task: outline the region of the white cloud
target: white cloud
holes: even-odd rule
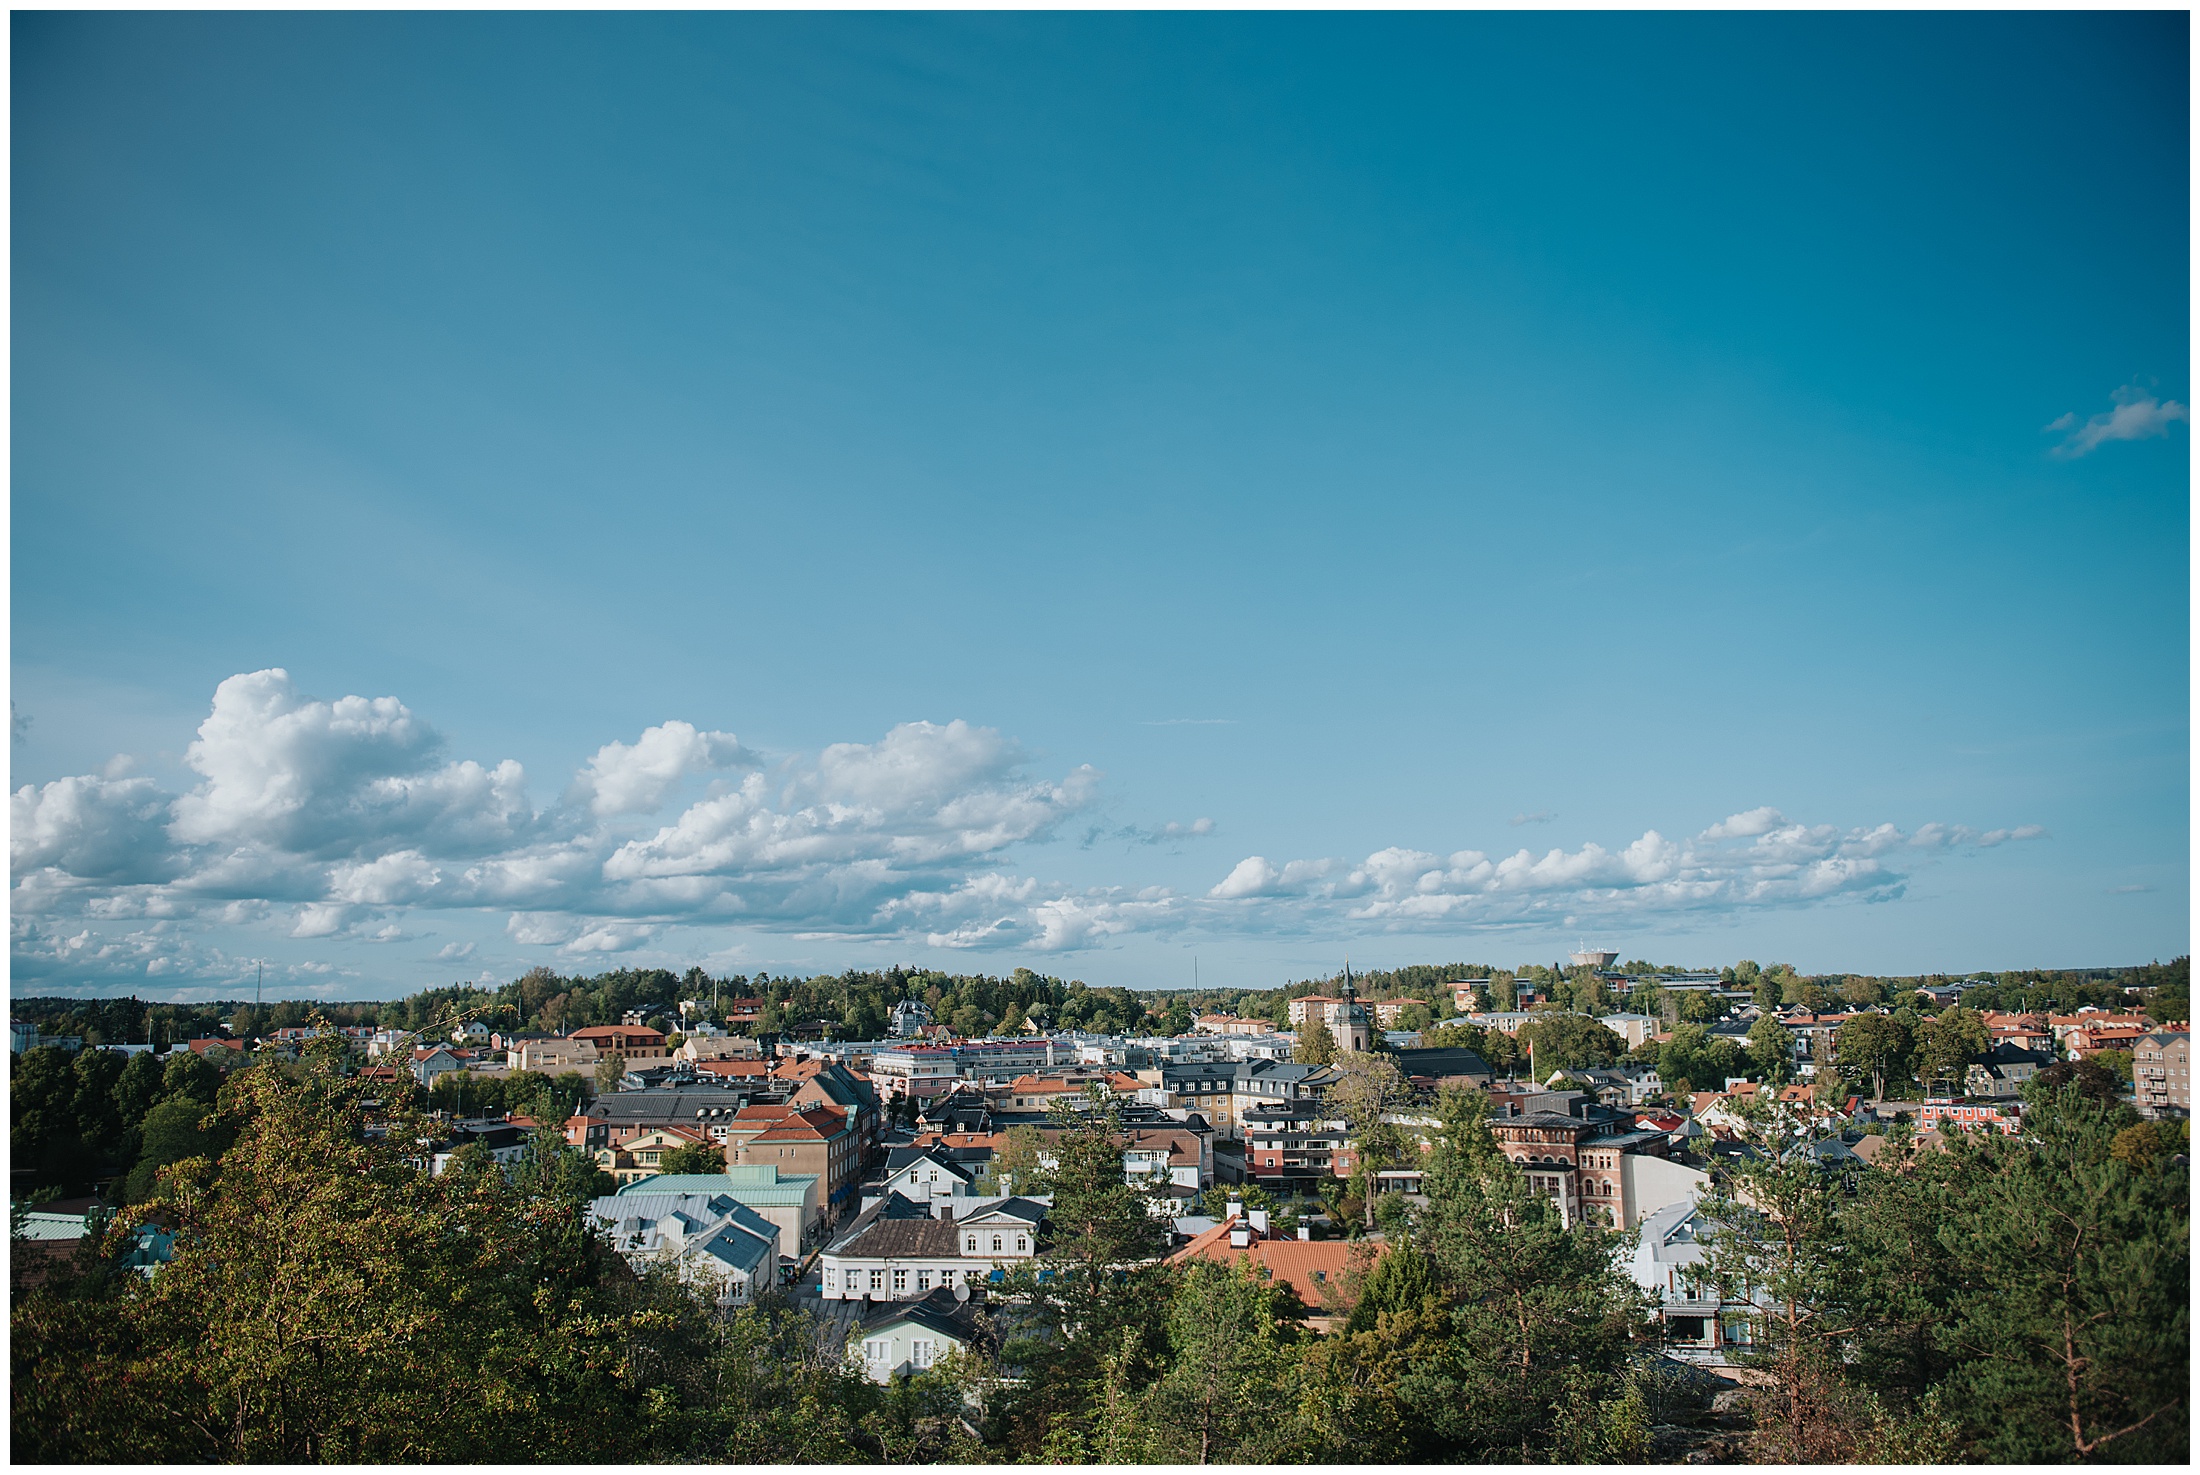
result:
[[[12,797],[16,976],[60,982],[147,979],[206,985],[233,975],[235,961],[197,940],[214,925],[348,944],[405,941],[421,909],[470,909],[502,913],[512,943],[582,957],[665,947],[668,931],[703,924],[767,928],[795,937],[862,937],[943,947],[1064,951],[1105,946],[1129,933],[1195,927],[1218,933],[1324,934],[1372,928],[1453,931],[1534,921],[1749,909],[1900,896],[1908,865],[2039,837],[2039,827],[1805,825],[1767,805],[1731,815],[1682,842],[1650,829],[1629,843],[1501,852],[1385,847],[1361,859],[1244,857],[1202,895],[1124,886],[1071,887],[1011,871],[1017,846],[1044,843],[1097,801],[1101,774],[1085,765],[1048,778],[1001,732],[963,722],[899,724],[873,743],[841,743],[776,763],[770,778],[733,737],[672,720],[596,750],[578,772],[569,803],[536,813],[516,762],[446,761],[434,731],[395,697],[316,699],[298,693],[286,672],[269,669],[223,681],[186,759],[199,782],[180,796],[128,775],[76,776],[23,788]],[[1136,845],[1212,836],[1218,827],[1207,817],[1111,831]],[[713,784],[665,821],[648,819],[692,775],[734,766],[748,772]],[[450,944],[442,961],[472,957],[471,944]]]
[[[576,778],[576,792],[587,796],[588,808],[598,817],[654,812],[685,775],[706,770],[755,765],[755,756],[742,748],[734,734],[717,731],[700,731],[691,724],[675,720],[645,730],[634,745],[615,741],[602,746]]]
[[[1356,866],[1332,859],[1293,862],[1280,869],[1261,856],[1248,857],[1208,892],[1203,926],[1332,933],[1372,925],[1388,930],[1448,930],[1580,919],[1598,921],[1656,914],[1733,911],[1802,905],[1844,898],[1885,901],[1901,894],[1907,878],[1879,858],[1901,850],[1916,854],[1962,846],[1980,847],[2039,837],[2039,826],[1981,832],[1932,824],[1908,834],[1891,825],[1854,829],[1796,824],[1767,806],[1731,816],[1686,842],[1672,842],[1653,830],[1615,852],[1597,844],[1539,854],[1523,849],[1496,859],[1471,849],[1444,855],[1398,846],[1374,852]]]
[[[26,785],[11,797],[11,867],[17,874],[46,866],[83,880],[113,883],[148,882],[169,879],[177,869],[165,833],[170,798],[149,779],[70,776],[39,786]]]
[[[1282,873],[1267,862],[1265,858],[1257,855],[1242,859],[1223,880],[1210,889],[1208,896],[1219,899],[1235,899],[1262,894],[1274,886],[1281,878]]]
[[[2174,400],[2163,401],[2134,385],[2127,385],[2114,392],[2114,409],[2093,415],[2081,424],[2075,413],[2067,413],[2043,427],[2046,432],[2067,432],[2064,441],[2050,452],[2061,458],[2080,458],[2107,442],[2134,440],[2165,436],[2171,423],[2189,420],[2188,407]]]
[[[1784,817],[1775,807],[1763,806],[1732,815],[1702,832],[1702,838],[1708,840],[1750,837],[1762,835],[1785,823]]]
[[[507,761],[490,770],[470,761],[433,767],[442,739],[395,697],[343,697],[332,703],[302,697],[285,671],[278,668],[229,677],[216,690],[211,713],[186,751],[185,763],[205,781],[173,803],[172,837],[183,845],[254,845],[303,856],[354,855],[394,843],[433,843],[446,853],[499,848],[519,838],[532,824],[520,765]]]
[[[457,961],[467,959],[473,956],[476,950],[476,944],[469,942],[454,942],[445,945],[436,952],[436,959],[444,961]]]

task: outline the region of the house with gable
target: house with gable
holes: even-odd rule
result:
[[[908,1200],[894,1193],[862,1213],[848,1231],[825,1250],[821,1263],[821,1294],[828,1300],[917,1300],[940,1288],[977,1287],[1003,1280],[1007,1270],[1038,1255],[1049,1199],[1011,1196],[954,1203],[961,1217],[906,1218]]]
[[[939,1287],[917,1301],[883,1303],[865,1312],[851,1329],[848,1340],[849,1361],[870,1381],[884,1385],[900,1375],[922,1373],[955,1353],[979,1350],[992,1342],[992,1334],[980,1301],[959,1285],[953,1289]]]
[[[1298,1236],[1286,1236],[1273,1228],[1267,1210],[1246,1210],[1234,1199],[1223,1222],[1203,1231],[1166,1258],[1169,1265],[1201,1260],[1226,1265],[1246,1265],[1262,1278],[1284,1284],[1307,1311],[1306,1322],[1313,1331],[1333,1331],[1350,1309],[1340,1303],[1356,1254],[1367,1256],[1366,1240],[1358,1246],[1343,1240],[1311,1240],[1303,1228]],[[1380,1254],[1380,1242],[1375,1242],[1374,1254]]]
[[[649,1263],[672,1266],[683,1282],[709,1289],[721,1307],[743,1304],[780,1281],[780,1240],[779,1227],[725,1192],[623,1192],[593,1200],[588,1214],[606,1232],[616,1250],[638,1268]]]

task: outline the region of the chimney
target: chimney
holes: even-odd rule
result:
[[[1249,1212],[1248,1217],[1251,1228],[1265,1236],[1268,1232],[1270,1227],[1270,1218],[1269,1211],[1265,1209],[1254,1209]]]
[[[1311,1226],[1302,1222],[1297,1229],[1297,1238],[1301,1241],[1310,1241],[1312,1237]]]
[[[1233,1195],[1228,1198],[1225,1218],[1226,1222],[1242,1218],[1245,1212],[1243,1200],[1240,1196]]]
[[[1251,1238],[1250,1231],[1242,1221],[1232,1221],[1228,1240],[1233,1249],[1249,1249]]]

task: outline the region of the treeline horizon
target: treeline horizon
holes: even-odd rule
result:
[[[621,969],[593,975],[563,975],[541,967],[499,986],[465,983],[432,987],[390,999],[278,998],[164,1002],[123,995],[88,998],[40,994],[11,1000],[11,1014],[53,1036],[79,1036],[89,1044],[174,1043],[221,1033],[248,1036],[306,1024],[316,1017],[338,1024],[419,1030],[456,1013],[477,1016],[493,1028],[554,1033],[620,1020],[635,1008],[673,1025],[682,999],[720,1006],[734,998],[765,1000],[758,1034],[807,1028],[845,1039],[883,1038],[894,1003],[923,1001],[937,1020],[964,1036],[1021,1032],[1027,1023],[1099,1033],[1184,1032],[1198,1013],[1225,1012],[1286,1024],[1290,1000],[1342,986],[1343,970],[1263,989],[1095,987],[1018,967],[1006,976],[946,973],[910,967],[811,975],[709,974],[698,966],[679,974],[667,969]],[[2128,1004],[2132,987],[2184,1018],[2190,956],[2119,967],[1904,974],[1804,974],[1787,964],[1748,960],[1714,967],[1622,962],[1615,971],[1633,974],[1715,973],[1729,985],[1754,989],[1761,1004],[1882,1001],[1908,989],[1974,982],[1979,1007],[2029,1011]],[[1610,996],[1580,987],[1592,979],[1588,969],[1459,962],[1352,971],[1361,997],[1422,999],[1443,1017],[1453,981],[1486,980],[1498,1005],[1525,983],[1576,1007],[1602,1007]]]

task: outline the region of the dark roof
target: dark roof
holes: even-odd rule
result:
[[[778,1102],[790,1093],[785,1082],[761,1081],[754,1085],[687,1087],[613,1092],[597,1096],[584,1111],[588,1116],[608,1121],[645,1122],[694,1121],[699,1110],[720,1109],[729,1112],[759,1101]]]
[[[1401,1069],[1409,1076],[1439,1077],[1477,1075],[1486,1077],[1494,1073],[1487,1061],[1472,1049],[1461,1047],[1422,1048],[1395,1051],[1394,1058]]]
[[[1592,1124],[1583,1118],[1555,1112],[1537,1111],[1518,1116],[1490,1118],[1489,1124],[1493,1130],[1502,1127],[1517,1127],[1549,1130],[1563,1128],[1586,1129]]]
[[[921,1203],[903,1196],[897,1190],[888,1193],[876,1207],[876,1219],[885,1221],[927,1219],[934,1217],[928,1204]]]
[[[958,1300],[951,1289],[941,1288],[916,1301],[881,1303],[863,1313],[851,1331],[852,1338],[904,1320],[968,1344],[988,1340],[988,1324],[980,1304],[971,1300]]]
[[[2008,1041],[2002,1041],[1991,1050],[1972,1058],[1975,1062],[1995,1066],[2031,1064],[2042,1067],[2052,1063],[2053,1057],[2047,1052],[2024,1049]]]
[[[919,1161],[936,1163],[959,1177],[969,1177],[965,1166],[952,1155],[952,1150],[935,1147],[898,1146],[889,1149],[885,1172],[890,1176]]]
[[[959,1253],[958,1226],[950,1221],[931,1219],[881,1219],[866,1231],[835,1248],[835,1253],[844,1256],[879,1258],[927,1258],[952,1257]]]
[[[1047,1205],[1026,1197],[1014,1196],[978,1208],[963,1216],[965,1220],[985,1214],[1000,1213],[1036,1224],[1042,1222],[1048,1212]]]

